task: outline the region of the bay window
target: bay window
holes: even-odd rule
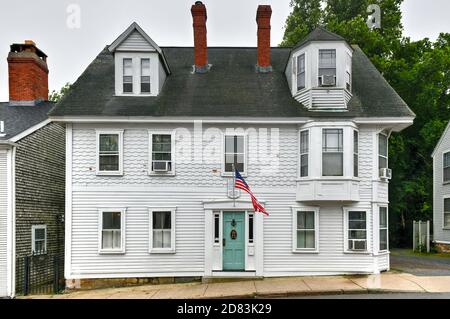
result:
[[[384,134],[378,134],[378,157],[379,169],[386,168],[388,168],[388,137]]]
[[[300,132],[300,177],[307,177],[309,174],[309,132],[310,131],[306,130]]]
[[[379,207],[379,250],[382,251],[387,251],[388,249],[388,212],[387,207]]]
[[[301,55],[297,57],[297,90],[300,90],[305,88],[305,81],[306,79],[305,74],[306,76],[305,69],[305,54],[301,54]]]
[[[358,131],[353,131],[353,167],[354,177],[358,177],[359,173],[359,135]]]
[[[343,176],[343,129],[323,129],[322,136],[322,176]]]
[[[336,49],[328,49],[326,50],[319,50],[319,86],[335,86],[336,82]]]

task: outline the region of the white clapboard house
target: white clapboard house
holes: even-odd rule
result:
[[[65,274],[69,284],[109,279],[179,277],[321,275],[355,273],[377,273],[389,269],[388,224],[388,188],[391,172],[388,166],[388,140],[391,132],[398,132],[412,124],[415,115],[386,81],[358,46],[351,46],[340,36],[318,27],[294,48],[270,48],[270,6],[259,6],[257,13],[258,47],[206,47],[206,7],[198,1],[191,8],[194,24],[194,47],[160,47],[135,23],[99,54],[51,114],[52,120],[65,123],[67,136],[66,205],[66,241]],[[249,195],[239,191],[234,197],[232,183],[233,163],[271,216],[255,213]]]
[[[450,121],[438,142],[432,155],[433,159],[433,240],[438,251],[450,253]]]

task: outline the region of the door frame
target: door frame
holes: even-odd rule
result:
[[[223,273],[222,243],[223,235],[223,211],[229,212],[236,211],[245,212],[245,271],[226,271],[226,273],[231,273],[235,276],[249,276],[250,273],[258,276],[263,276],[263,250],[264,216],[260,213],[255,213],[251,200],[244,200],[238,199],[234,201],[228,198],[223,200],[204,201],[205,221],[205,264],[204,268],[205,276],[211,276]],[[254,241],[252,246],[248,242],[248,213],[254,213]],[[218,243],[214,243],[214,214],[219,212],[219,234],[220,238]],[[249,256],[249,249],[250,245],[253,249],[253,254]],[[253,262],[248,263],[251,257]],[[264,202],[260,202],[264,207]]]

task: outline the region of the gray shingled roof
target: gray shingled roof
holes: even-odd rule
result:
[[[226,117],[268,117],[272,118],[293,117],[391,117],[414,116],[413,112],[384,79],[365,55],[358,47],[354,47],[353,64],[353,97],[349,104],[347,112],[324,112],[310,111],[292,98],[284,72],[291,48],[271,48],[271,60],[274,72],[267,74],[255,73],[255,63],[257,59],[257,48],[208,48],[209,63],[213,64],[211,71],[205,74],[192,74],[193,47],[166,47],[162,49],[170,66],[172,73],[167,79],[160,95],[156,97],[123,97],[115,96],[114,72],[114,56],[106,47],[96,58],[74,84],[67,96],[60,101],[50,115],[55,116],[148,116],[159,117],[163,116]]]
[[[324,28],[320,26],[318,26],[297,44],[294,48],[295,49],[302,47],[304,45],[309,42],[316,41],[346,41],[343,37],[339,35],[329,31]]]
[[[7,102],[3,103],[0,103],[0,121],[4,121],[4,124],[6,136],[0,137],[0,141],[4,140],[8,140],[34,126],[44,121],[48,118],[48,112],[56,105],[52,102],[42,102],[34,106],[19,106],[11,105]]]

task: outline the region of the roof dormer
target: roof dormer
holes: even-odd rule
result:
[[[133,23],[130,27],[115,40],[107,49],[114,54],[115,64],[115,94],[118,96],[157,96],[160,92],[164,84],[166,77],[170,74],[170,70],[162,50],[143,30],[137,23]]]
[[[292,94],[295,99],[311,110],[346,110],[348,102],[352,96],[352,60],[353,50],[341,36],[330,32],[321,27],[318,27],[313,31],[292,50],[287,67],[285,71]]]

